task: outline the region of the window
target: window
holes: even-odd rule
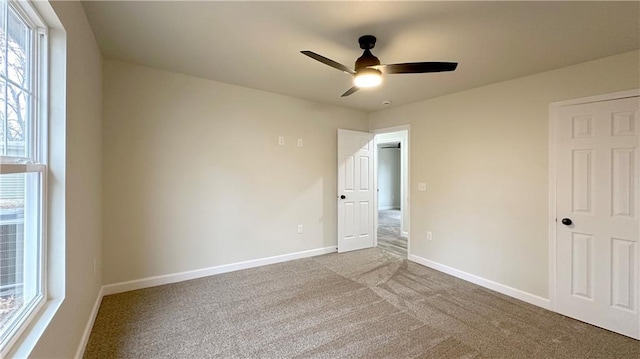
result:
[[[4,353],[9,345],[28,323],[45,301],[46,295],[44,276],[45,219],[46,157],[45,151],[46,129],[45,108],[46,92],[46,33],[44,25],[28,2],[0,0],[0,353]]]

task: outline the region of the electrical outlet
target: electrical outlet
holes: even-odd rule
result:
[[[432,237],[432,233],[431,231],[427,231],[427,240],[431,240],[433,239]]]
[[[300,234],[302,234],[304,229],[302,224],[298,225],[297,229],[297,233]]]
[[[279,136],[278,139],[278,145],[283,146],[285,145],[285,140],[284,136]]]
[[[297,139],[297,143],[298,147],[303,147],[303,139]]]
[[[418,183],[418,191],[426,191],[427,188],[426,183]]]

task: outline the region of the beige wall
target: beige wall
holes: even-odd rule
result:
[[[64,198],[51,208],[65,208],[65,214],[50,213],[50,226],[56,226],[66,219],[63,231],[52,231],[49,239],[57,248],[61,248],[65,258],[55,255],[50,261],[63,261],[65,265],[65,297],[64,302],[32,352],[31,358],[71,358],[75,354],[101,285],[100,261],[101,255],[101,198],[102,176],[101,170],[102,58],[80,2],[56,2],[51,3],[66,31],[67,51],[66,134],[66,144],[58,144],[59,138],[50,138],[51,145],[59,149],[66,147],[66,159],[60,168],[67,167],[63,174],[50,176],[50,186],[63,185],[65,190]],[[60,132],[60,127],[50,129],[52,135]],[[98,269],[95,274],[93,260],[97,259]],[[60,158],[59,152],[49,155]],[[49,263],[55,266],[60,263]]]
[[[547,232],[548,196],[548,128],[549,104],[553,102],[640,87],[640,51],[624,54],[462,92],[370,114],[370,128],[375,129],[404,124],[411,124],[411,246],[413,254],[481,277],[543,297],[548,297],[548,257]],[[427,183],[427,192],[417,192],[418,181]],[[433,241],[426,241],[426,231],[433,231]]]
[[[336,245],[336,150],[337,128],[367,131],[368,121],[365,113],[138,66],[104,60],[104,158],[104,230],[103,234],[104,284],[139,279]],[[278,136],[285,136],[285,146],[278,146]],[[297,224],[304,224],[304,234],[297,234]],[[302,138],[304,147],[297,147],[297,138]]]
[[[401,201],[401,168],[400,164],[401,160],[400,156],[401,152],[396,148],[387,148],[383,145],[378,145],[377,181],[378,195],[378,209],[400,209]]]

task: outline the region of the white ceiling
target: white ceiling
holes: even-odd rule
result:
[[[105,57],[285,95],[367,111],[382,109],[382,100],[391,100],[395,106],[629,51],[640,48],[640,1],[616,2],[446,2],[367,2],[280,2],[90,1],[83,4],[100,47]],[[350,76],[300,54],[300,50],[311,50],[350,67],[361,54],[357,40],[363,34],[373,34],[379,39],[373,53],[384,63],[428,61],[458,61],[458,69],[451,73],[387,75],[382,87],[358,92],[344,99],[339,96],[351,86]]]

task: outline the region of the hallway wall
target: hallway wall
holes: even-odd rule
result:
[[[393,148],[386,148],[389,144],[378,145],[378,209],[400,209],[401,199],[401,175],[400,150]]]

